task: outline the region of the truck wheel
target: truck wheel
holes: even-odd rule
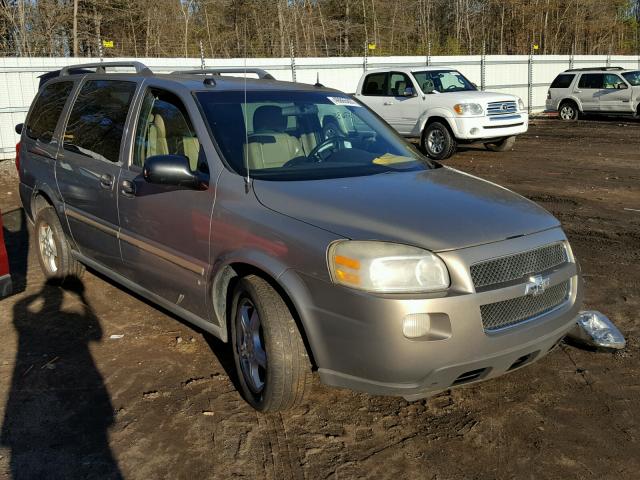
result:
[[[489,150],[496,152],[503,152],[512,150],[515,144],[516,136],[511,136],[496,142],[491,142],[485,143],[485,147]]]
[[[61,282],[65,279],[71,277],[80,278],[84,272],[84,266],[72,257],[71,251],[58,217],[53,207],[48,206],[39,210],[36,215],[35,222],[35,234],[38,246],[37,251],[38,260],[41,268],[47,280],[52,281]]]
[[[301,335],[289,309],[283,299],[271,285],[260,277],[251,275],[240,279],[234,291],[231,324],[231,336],[235,365],[243,396],[252,407],[261,412],[272,412],[286,410],[302,403],[311,386],[311,371],[310,362]]]
[[[570,101],[565,101],[560,104],[559,111],[559,118],[564,121],[574,121],[578,119],[579,115],[579,110],[577,106],[574,102]]]
[[[430,158],[437,160],[443,160],[452,156],[455,152],[457,147],[455,139],[447,127],[440,122],[436,121],[427,126],[423,132],[422,141],[422,148]]]

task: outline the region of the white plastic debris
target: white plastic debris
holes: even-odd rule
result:
[[[113,339],[120,339],[124,337],[124,335],[122,334],[113,334],[108,338]]]
[[[576,318],[576,327],[569,332],[568,336],[572,339],[592,347],[620,350],[624,348],[626,344],[625,338],[615,325],[602,313],[598,311],[581,311]]]

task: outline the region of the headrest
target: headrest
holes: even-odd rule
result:
[[[153,118],[153,125],[157,128],[159,136],[162,137],[166,136],[166,129],[164,120],[161,115],[157,114],[155,114]]]
[[[378,93],[378,89],[379,89],[377,82],[373,81],[369,81],[366,86],[366,91],[363,93],[369,94],[373,94]]]
[[[282,108],[274,105],[263,105],[256,109],[253,116],[253,128],[254,132],[284,132],[287,125],[287,118],[282,113]]]

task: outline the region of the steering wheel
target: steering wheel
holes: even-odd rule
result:
[[[451,90],[456,89],[459,87],[455,85],[451,85],[449,86],[444,90]]]
[[[307,159],[320,163],[324,162],[330,155],[334,151],[340,150],[342,145],[346,142],[346,138],[340,134],[336,134],[328,138],[320,143],[307,155]],[[328,154],[323,156],[322,153],[330,150]]]

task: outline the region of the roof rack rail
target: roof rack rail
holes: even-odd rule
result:
[[[94,68],[96,69],[96,73],[106,73],[106,67],[133,67],[138,74],[146,75],[150,75],[153,73],[147,66],[140,62],[136,61],[129,62],[104,62],[90,63],[71,65],[62,68],[60,72],[60,76],[64,76],[72,74],[70,71],[75,69]]]
[[[613,67],[609,66],[611,67],[590,67],[576,68],[565,70],[565,72],[591,71],[620,71],[625,69],[621,67]]]
[[[256,74],[260,80],[276,80],[273,76],[263,69],[254,67],[249,67],[245,68],[241,67],[219,67],[217,68],[196,69],[190,70],[181,70],[172,72],[172,74],[218,75],[231,73],[240,74],[249,73]]]

